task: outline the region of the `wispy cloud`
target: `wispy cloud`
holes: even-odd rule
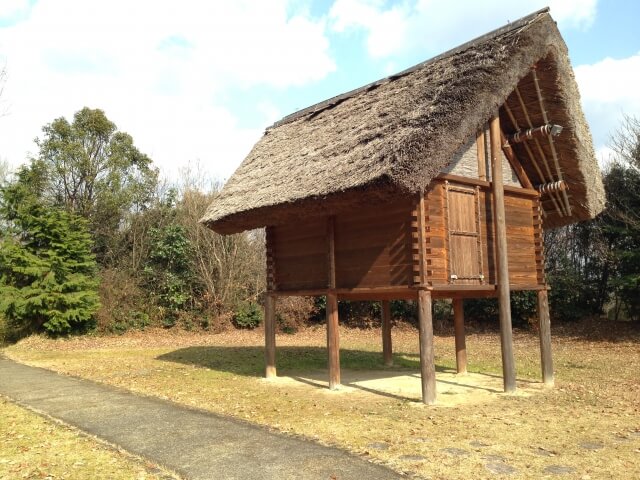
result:
[[[9,77],[3,96],[11,105],[10,115],[0,120],[0,151],[14,163],[24,160],[26,148],[33,148],[32,140],[39,132],[41,126],[60,116],[69,116],[82,107],[102,108],[121,129],[130,132],[140,147],[169,172],[174,172],[177,165],[198,159],[217,175],[227,177],[261,133],[261,129],[241,129],[231,111],[221,106],[228,103],[229,92],[264,86],[283,89],[319,81],[335,69],[323,20],[312,18],[286,0],[243,0],[231,2],[115,0],[104,2],[89,2],[81,0],[41,0],[32,7],[26,20],[0,29],[0,56],[6,60]],[[11,8],[2,0],[0,17],[22,11],[29,3],[11,0]],[[272,110],[256,107],[256,116],[264,116],[264,125],[272,120]]]
[[[371,57],[380,59],[419,51],[425,52],[425,56],[438,53],[543,7],[549,5],[553,16],[562,28],[586,29],[595,21],[597,0],[531,0],[515,2],[506,2],[498,0],[473,1],[411,0],[390,4],[380,0],[337,0],[332,7],[329,15],[332,27],[337,32],[344,32],[350,29],[360,29],[365,31],[367,51]]]

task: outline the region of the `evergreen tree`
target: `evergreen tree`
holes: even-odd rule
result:
[[[51,334],[64,334],[89,328],[93,325],[93,317],[99,306],[97,287],[95,258],[91,252],[92,242],[84,219],[58,208],[47,206],[38,198],[42,188],[42,177],[35,167],[25,168],[18,173],[16,181],[0,189],[0,215],[8,227],[0,239],[0,311],[13,326],[27,330],[45,331]]]

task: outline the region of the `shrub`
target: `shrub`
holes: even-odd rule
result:
[[[237,327],[251,329],[256,328],[263,321],[263,312],[259,305],[253,302],[242,302],[235,309],[233,318],[233,322]]]

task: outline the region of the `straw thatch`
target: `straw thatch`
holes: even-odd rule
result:
[[[292,221],[303,216],[334,213],[342,209],[424,189],[466,143],[502,106],[520,82],[525,82],[534,64],[541,63],[538,70],[550,120],[564,126],[565,130],[556,140],[562,170],[570,187],[572,215],[562,217],[547,206],[546,226],[556,226],[593,217],[603,208],[604,193],[589,131],[579,104],[579,96],[563,40],[546,9],[520,20],[401,73],[290,115],[268,129],[210,206],[202,222],[220,233],[231,233],[262,226]],[[515,150],[534,181],[536,171],[522,152]],[[499,110],[505,131],[514,129],[504,111]],[[530,86],[522,84],[525,95],[532,95]],[[536,122],[539,113],[531,103]],[[523,115],[513,106],[514,115]]]

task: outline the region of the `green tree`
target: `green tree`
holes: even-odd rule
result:
[[[38,169],[44,176],[44,186],[43,195],[53,203],[87,219],[96,244],[95,248],[102,263],[106,262],[121,223],[128,213],[142,208],[154,194],[157,182],[157,170],[152,167],[151,159],[136,148],[130,135],[117,130],[116,125],[107,118],[102,110],[85,108],[76,113],[71,123],[62,117],[43,127],[43,137],[36,140],[40,155],[31,163],[39,163]]]
[[[174,324],[179,312],[193,309],[195,298],[199,295],[193,290],[197,289],[191,261],[191,245],[186,235],[185,229],[176,222],[176,202],[177,194],[174,190],[170,190],[167,196],[157,208],[161,211],[159,216],[164,217],[164,224],[149,229],[150,243],[150,249],[144,271],[146,288],[155,298],[158,304],[166,310],[163,320],[166,326],[170,326]]]
[[[18,173],[16,181],[0,189],[0,214],[8,226],[0,239],[0,311],[14,327],[30,331],[45,331],[51,334],[65,334],[91,327],[93,317],[99,306],[95,276],[96,263],[91,251],[91,238],[86,228],[86,220],[62,209],[49,206],[39,200],[38,194],[43,188],[41,172],[33,168],[23,167]]]
[[[640,320],[640,118],[625,117],[622,126],[613,138],[612,147],[615,153],[614,159],[605,173],[604,181],[607,194],[607,208],[601,219],[603,235],[610,246],[613,261],[609,267],[607,278],[611,290],[616,318],[621,310],[629,319]]]

